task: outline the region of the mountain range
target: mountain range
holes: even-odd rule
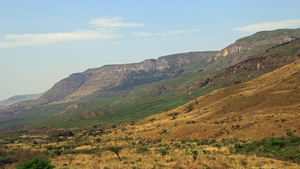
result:
[[[107,124],[121,123],[140,120],[154,114],[162,112],[165,110],[174,109],[199,97],[199,96],[208,94],[217,89],[239,84],[256,78],[264,74],[291,63],[300,58],[299,53],[299,46],[300,29],[283,29],[279,30],[258,32],[250,36],[239,39],[234,43],[219,51],[190,52],[159,57],[158,59],[151,59],[138,63],[115,65],[108,65],[97,68],[89,69],[81,73],[75,73],[64,79],[58,82],[48,91],[36,100],[16,103],[1,109],[0,131],[13,130],[35,129],[45,125],[52,128],[76,128],[85,127],[100,123]]]
[[[16,95],[9,98],[5,100],[1,101],[0,102],[0,108],[13,104],[19,102],[29,100],[35,100],[37,99],[44,94],[46,93],[44,92],[42,93],[36,94],[20,95]]]

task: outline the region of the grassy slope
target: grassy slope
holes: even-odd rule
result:
[[[51,144],[54,148],[44,153],[51,153],[52,164],[59,168],[64,168],[69,165],[73,168],[94,168],[98,167],[121,168],[135,167],[140,168],[151,168],[156,167],[169,168],[197,168],[201,167],[226,168],[299,168],[299,165],[291,162],[300,162],[298,151],[299,143],[299,137],[290,137],[290,135],[300,136],[298,129],[300,117],[300,96],[299,81],[300,59],[293,63],[266,74],[258,78],[223,89],[216,90],[209,94],[201,97],[175,109],[148,117],[134,125],[122,124],[114,128],[105,129],[105,134],[100,136],[92,136],[100,128],[78,132],[75,137],[58,137],[66,141],[56,141],[50,137],[35,145],[31,143],[19,143],[15,142],[7,145],[10,149],[16,149],[18,146],[35,150],[43,150]],[[122,147],[120,154],[121,161],[111,152],[106,149],[113,146]],[[198,150],[198,157],[194,161],[191,149]],[[60,147],[63,156],[56,156],[55,151]],[[178,113],[174,120],[169,114]],[[72,146],[76,147],[70,151],[66,146]],[[45,140],[52,140],[50,144],[45,144]],[[6,168],[12,168],[17,164],[12,164]],[[161,150],[166,150],[167,154],[163,155]],[[192,107],[192,111],[187,111],[187,107]],[[159,137],[163,142],[155,142]],[[216,133],[221,133],[220,136],[212,136]],[[100,143],[95,141],[100,138]],[[265,137],[272,137],[270,140]]]

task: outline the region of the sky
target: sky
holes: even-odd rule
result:
[[[242,37],[251,35],[258,31],[288,28],[300,28],[299,0],[253,0],[249,1],[233,0],[124,0],[84,0],[0,0],[0,101],[15,95],[34,94],[43,92],[49,89],[56,83],[73,73],[82,72],[88,69],[110,64],[136,63],[148,59],[154,59],[166,55],[194,51],[201,51],[220,50]]]

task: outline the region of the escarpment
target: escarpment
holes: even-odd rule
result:
[[[100,98],[121,95],[131,90],[136,86],[182,75],[188,74],[192,72],[211,70],[219,70],[238,63],[245,60],[250,56],[265,51],[271,47],[297,39],[300,35],[300,29],[286,29],[282,30],[258,32],[253,35],[239,39],[234,43],[219,51],[194,52],[182,53],[160,57],[157,59],[149,59],[139,63],[112,65],[103,66],[99,68],[89,69],[84,72],[73,74],[67,78],[62,80],[54,85],[50,90],[36,101],[36,104],[45,104],[53,102],[65,102],[85,98],[95,99]],[[268,57],[259,62],[254,59],[243,63],[239,66],[234,67],[233,72],[248,70],[255,68],[262,69],[266,67],[277,67],[280,65],[289,63],[296,58],[288,60],[282,60],[278,59],[272,60],[272,58]]]
[[[166,56],[161,57],[157,59],[149,59],[139,63],[126,64],[114,65],[106,65],[99,68],[89,69],[84,72],[80,73],[73,74],[57,83],[46,93],[36,101],[36,104],[43,104],[60,101],[69,101],[78,99],[83,98],[89,95],[102,90],[107,90],[115,87],[122,84],[126,83],[126,84],[130,83],[138,85],[146,83],[144,82],[135,82],[142,79],[143,81],[148,80],[146,82],[151,82],[151,80],[156,81],[171,77],[180,73],[179,69],[190,64],[201,60],[206,61],[210,57],[212,57],[212,55],[201,55],[201,52],[191,52],[184,54],[178,54]],[[106,95],[111,96],[111,94],[101,94]],[[213,54],[216,52],[211,52]]]

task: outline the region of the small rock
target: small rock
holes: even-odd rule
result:
[[[281,123],[282,122],[288,121],[285,119],[281,119]]]

